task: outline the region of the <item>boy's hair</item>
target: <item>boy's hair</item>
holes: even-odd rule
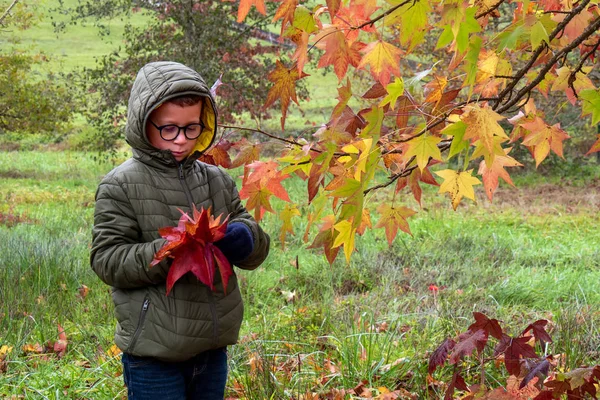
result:
[[[176,105],[181,107],[192,106],[202,102],[202,96],[198,95],[183,95],[168,100],[167,103],[172,103]]]

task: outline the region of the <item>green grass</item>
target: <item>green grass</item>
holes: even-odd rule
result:
[[[597,206],[583,202],[574,208],[556,201],[559,197],[540,198],[516,206],[514,197],[528,199],[548,184],[523,175],[526,185],[517,190],[503,188],[493,204],[479,198],[479,206],[466,202],[454,213],[447,198],[435,194],[435,188],[426,188],[424,208],[410,220],[413,237],[400,233],[390,248],[381,230],[369,231],[357,241],[357,250],[348,266],[341,257],[330,267],[321,253],[307,249],[301,238],[306,222],[301,219],[295,221],[297,236],[287,238],[285,251],[279,241],[280,220],[268,213],[262,224],[274,239],[270,256],[259,270],[239,273],[247,310],[240,344],[231,349],[228,394],[249,399],[297,397],[308,392],[323,393],[352,388],[365,379],[367,388],[403,387],[423,398],[438,398],[440,389],[426,391],[425,375],[428,355],[444,338],[465,330],[472,320],[471,312],[480,311],[500,320],[510,334],[517,335],[529,323],[541,318],[550,319],[550,332],[554,340],[548,352],[563,355],[566,368],[595,363],[600,346],[600,289],[597,284],[600,279],[600,232],[597,228]],[[7,357],[7,371],[0,375],[0,398],[20,394],[28,398],[118,398],[124,396],[119,358],[110,354],[114,324],[109,290],[92,272],[88,264],[94,190],[101,176],[113,165],[96,162],[91,154],[67,152],[5,152],[0,155],[0,213],[22,218],[12,226],[0,226],[0,344],[14,347]],[[24,353],[23,346],[57,340],[59,323],[65,330],[70,345],[64,357]],[[389,198],[382,191],[369,199],[372,207]],[[300,184],[291,182],[288,186],[293,198],[302,192]],[[427,289],[431,283],[443,288],[436,296]],[[416,209],[410,194],[398,199]],[[90,288],[85,299],[77,295],[83,284]],[[491,370],[490,376],[502,382],[502,375]],[[585,189],[568,188],[575,195],[585,193]],[[444,371],[435,374],[440,380],[449,378]],[[298,258],[298,267],[291,264]]]

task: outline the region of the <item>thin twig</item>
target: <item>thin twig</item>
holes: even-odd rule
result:
[[[19,0],[13,0],[13,3],[8,7],[4,13],[0,18],[0,24],[2,24],[2,21],[6,18],[10,11],[16,4]]]
[[[291,140],[279,137],[275,135],[262,130],[257,128],[251,128],[236,126],[218,124],[219,127],[227,129],[234,129],[254,132],[259,133],[273,139],[281,141],[295,146],[302,147],[306,144],[304,144]],[[322,151],[312,148],[309,150],[321,153]]]
[[[528,63],[515,74],[515,79],[498,95],[498,99],[492,108],[495,110],[499,107],[505,96],[511,92],[523,76],[529,71],[543,51],[547,48],[546,42],[542,42],[533,53]],[[572,10],[570,14],[565,17],[564,20],[559,23],[549,36],[548,43],[550,43],[566,26],[571,20],[589,4],[590,0],[582,0],[580,4]],[[517,100],[513,99],[509,101],[510,105],[507,107],[503,107],[504,110],[508,109],[518,101],[518,97]]]
[[[516,94],[515,98],[507,103],[496,111],[499,113],[503,113],[515,104],[529,91],[535,87],[544,79],[547,72],[549,71],[559,58],[565,55],[578,46],[586,39],[593,34],[596,30],[600,29],[600,17],[598,17],[587,27],[581,35],[570,44],[566,46],[553,56],[539,73],[537,77],[528,85],[523,88]]]
[[[355,27],[351,27],[352,30],[357,30],[369,25],[372,25],[381,19],[392,13],[401,7],[407,4],[412,2],[414,6],[414,3],[418,0],[405,0],[405,1],[393,7],[377,17],[364,23],[360,25]]]
[[[479,14],[475,15],[475,19],[478,19],[483,17],[491,13],[497,9],[504,1],[505,0],[500,0],[499,2],[495,4],[491,7],[485,11],[484,11]]]

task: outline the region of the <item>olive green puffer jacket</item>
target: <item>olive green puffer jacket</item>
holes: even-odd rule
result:
[[[190,213],[192,206],[210,208],[214,215],[230,215],[230,222],[242,222],[251,229],[254,239],[254,249],[251,255],[237,266],[246,269],[255,269],[266,258],[269,248],[269,238],[242,205],[233,180],[219,168],[196,161],[200,154],[213,143],[216,132],[216,110],[210,91],[198,73],[180,64],[169,62],[149,63],[141,69],[134,83],[129,101],[126,138],[133,150],[133,157],[106,175],[97,189],[91,256],[91,266],[98,276],[111,287],[117,320],[115,342],[122,351],[137,356],[150,356],[166,361],[183,361],[207,350],[233,344],[237,341],[243,314],[243,305],[235,274],[231,277],[225,295],[219,274],[215,274],[215,293],[189,272],[176,283],[167,297],[165,283],[169,267],[167,260],[150,268],[154,253],[166,242],[158,234],[158,228],[176,225],[181,215],[179,209]],[[169,99],[184,94],[196,94],[204,97],[204,111],[201,117],[206,129],[197,142],[196,150],[180,165],[170,152],[154,148],[146,138],[145,129],[147,119],[152,110]]]

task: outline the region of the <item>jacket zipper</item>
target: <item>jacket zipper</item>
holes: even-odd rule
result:
[[[218,317],[216,308],[215,299],[211,290],[207,287],[206,289],[208,294],[209,304],[213,322],[213,341],[215,347],[218,343]],[[191,210],[193,209],[194,204],[192,199],[191,192],[186,182],[183,168],[183,164],[179,164],[178,171],[178,176],[183,188]]]
[[[130,344],[128,347],[127,352],[129,353],[133,350],[136,343],[138,339],[142,329],[146,315],[150,303],[150,299],[146,297],[144,300],[141,311],[139,321]]]
[[[218,343],[218,320],[215,299],[211,290],[208,286],[206,289],[208,294],[210,310],[212,315],[213,323],[213,345],[216,347]]]
[[[178,169],[178,176],[181,184],[183,188],[190,208],[190,212],[192,211],[194,204],[191,194],[190,190],[185,179],[184,171],[183,168],[183,164],[179,164]]]

